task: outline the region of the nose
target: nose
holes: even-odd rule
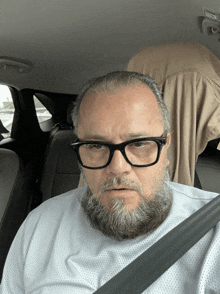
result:
[[[115,176],[118,175],[126,175],[130,173],[132,169],[132,167],[125,159],[120,150],[115,150],[112,158],[110,164],[106,167],[107,173]]]

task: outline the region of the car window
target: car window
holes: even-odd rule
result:
[[[0,85],[0,141],[5,138],[6,138],[10,137],[12,124],[14,115],[14,106],[10,90],[8,86],[4,85]]]
[[[53,116],[50,113],[45,107],[37,98],[38,97],[34,96],[34,100],[37,116],[39,123],[40,123],[47,120],[51,118]]]

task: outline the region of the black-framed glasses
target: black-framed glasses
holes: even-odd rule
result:
[[[72,148],[76,152],[78,159],[80,163],[84,168],[93,169],[99,169],[104,168],[109,165],[112,159],[115,150],[120,150],[120,151],[125,159],[130,165],[138,167],[144,167],[151,166],[157,163],[159,159],[161,153],[162,147],[166,144],[167,140],[167,136],[162,135],[161,137],[155,137],[139,138],[131,140],[118,144],[113,144],[107,143],[100,141],[87,141],[81,142],[79,141],[71,144]]]

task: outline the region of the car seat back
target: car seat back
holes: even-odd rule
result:
[[[10,150],[4,149],[0,149],[0,197],[1,201],[0,210],[0,217],[1,223],[2,225],[3,218],[10,201],[11,201],[11,194],[19,169],[19,159],[16,153]]]
[[[156,82],[163,94],[163,98],[171,116],[171,144],[168,150],[168,156],[170,163],[170,174],[173,181],[193,186],[194,180],[195,165],[198,157],[205,149],[209,141],[220,138],[220,60],[216,57],[206,48],[200,44],[176,43],[149,47],[134,55],[130,60],[127,66],[126,70],[140,73],[151,76]]]
[[[0,151],[0,279],[1,281],[2,273],[7,254],[11,244],[15,236],[27,213],[27,209],[28,201],[27,194],[25,191],[25,177],[23,171],[23,166],[17,154],[13,151],[1,148]]]
[[[50,198],[61,194],[78,187],[80,176],[80,172],[77,158],[75,152],[71,148],[71,144],[75,137],[72,127],[69,125],[62,124],[57,124],[51,132],[50,137],[47,148],[46,153],[40,186],[40,190],[42,194],[42,202]]]
[[[218,150],[213,150],[213,154],[207,154],[205,153],[199,156],[196,165],[196,170],[201,184],[201,188],[204,190],[213,192],[220,193],[220,151]]]

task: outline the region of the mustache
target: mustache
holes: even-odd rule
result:
[[[103,182],[99,188],[98,196],[99,195],[100,195],[107,190],[113,187],[116,188],[121,186],[122,184],[124,188],[129,188],[136,191],[142,196],[144,195],[143,189],[142,189],[141,185],[135,182],[129,180],[125,177],[121,177],[117,176],[110,179],[107,179],[104,183]]]

